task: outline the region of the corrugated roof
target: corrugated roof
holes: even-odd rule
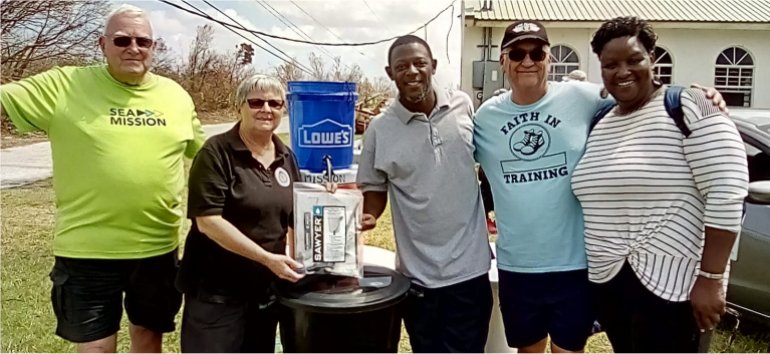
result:
[[[547,21],[604,21],[615,17],[632,15],[654,22],[714,22],[737,23],[770,23],[770,0],[470,0],[465,3],[474,6],[472,16],[477,20],[508,21],[520,19]]]

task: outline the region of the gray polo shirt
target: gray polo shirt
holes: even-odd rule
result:
[[[436,90],[437,104],[430,117],[409,111],[397,100],[380,116],[372,121],[364,136],[363,148],[359,162],[357,181],[363,191],[388,191],[397,249],[396,256],[396,268],[418,284],[430,288],[452,285],[488,273],[490,266],[490,251],[482,201],[475,171],[473,135],[473,106],[468,95],[460,91]]]

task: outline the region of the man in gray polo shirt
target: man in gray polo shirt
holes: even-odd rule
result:
[[[357,181],[364,194],[364,230],[373,228],[385,208],[389,193],[397,247],[396,268],[412,280],[414,292],[407,301],[404,319],[414,352],[484,352],[492,306],[492,295],[488,275],[491,257],[482,201],[474,168],[473,121],[473,108],[470,98],[464,92],[448,90],[434,90],[431,83],[437,64],[427,43],[418,37],[409,35],[398,38],[389,49],[386,71],[398,88],[399,97],[381,116],[373,120],[365,134]]]

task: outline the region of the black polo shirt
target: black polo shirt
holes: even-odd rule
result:
[[[269,166],[265,167],[253,157],[239,136],[239,122],[230,131],[214,136],[207,140],[194,159],[189,176],[188,216],[192,221],[192,227],[187,238],[177,284],[180,290],[188,293],[203,292],[219,295],[248,296],[254,291],[263,291],[275,277],[269,269],[258,263],[224,249],[198,229],[195,218],[200,216],[221,215],[245,235],[271,253],[285,254],[287,229],[293,224],[293,182],[299,179],[299,169],[292,151],[282,143],[275,134],[272,138],[275,146],[276,160]]]

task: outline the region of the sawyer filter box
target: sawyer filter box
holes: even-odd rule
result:
[[[363,196],[360,191],[352,189],[339,189],[333,194],[326,191],[324,187],[316,184],[300,183],[294,183],[294,234],[293,245],[290,244],[293,258],[303,265],[305,274],[329,274],[359,278],[363,277],[362,249],[359,227],[362,213]]]

